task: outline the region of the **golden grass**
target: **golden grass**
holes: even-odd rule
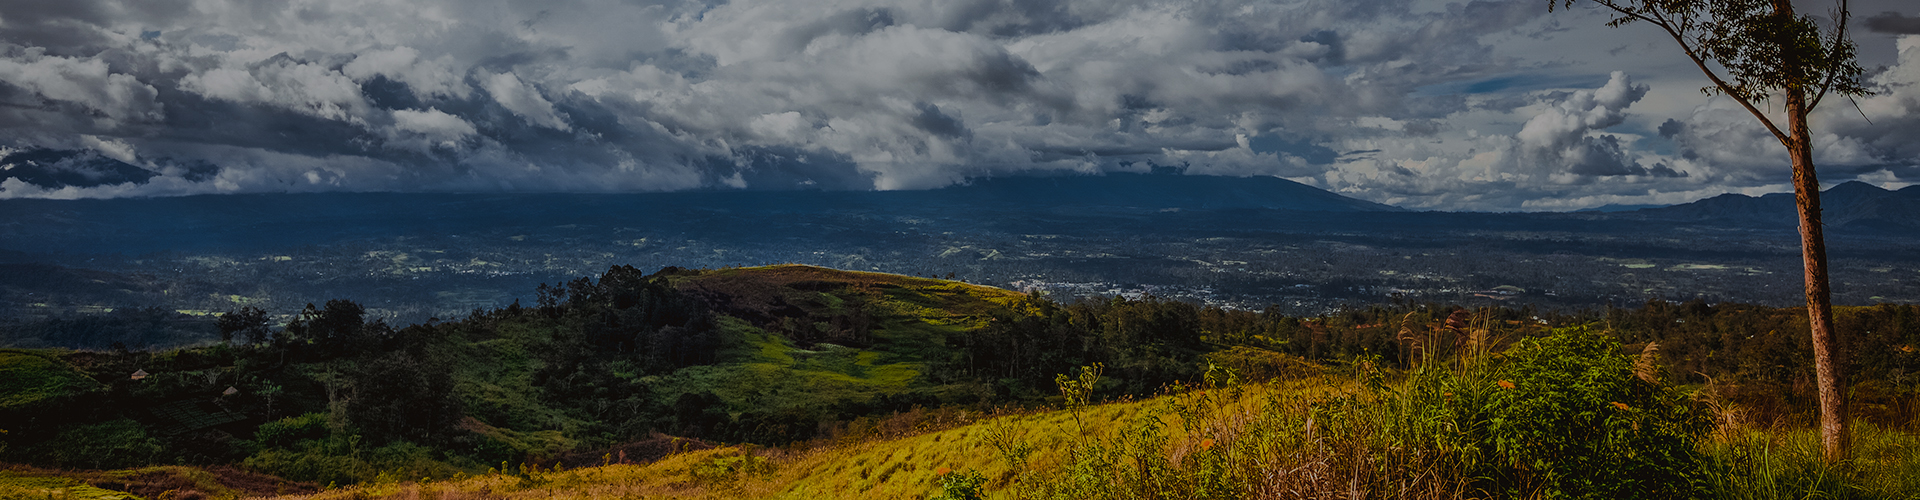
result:
[[[11,499],[87,500],[130,500],[136,498],[125,493],[98,488],[73,479],[66,478],[22,477],[0,472],[0,498]]]
[[[674,278],[678,288],[700,294],[731,296],[737,307],[751,308],[772,303],[781,297],[809,287],[799,285],[810,283],[832,284],[834,288],[846,287],[887,297],[898,313],[930,320],[987,313],[992,307],[1014,304],[1025,298],[1025,294],[988,286],[886,273],[849,271],[797,264],[720,269],[704,272],[695,276]]]
[[[203,499],[208,500],[227,500],[250,497],[249,491],[264,492],[312,491],[313,486],[243,471],[230,467],[155,466],[107,471],[71,471],[14,465],[0,471],[0,499],[113,500]]]
[[[1239,391],[1192,392],[1138,401],[1115,402],[1083,408],[1078,419],[1087,426],[1082,430],[1068,411],[1057,410],[998,416],[958,415],[969,424],[931,431],[926,421],[891,432],[850,433],[792,449],[756,449],[733,446],[682,453],[645,465],[618,464],[570,470],[491,474],[446,480],[363,485],[304,495],[273,497],[279,500],[420,499],[708,499],[731,498],[782,499],[894,499],[938,495],[937,468],[980,472],[989,479],[987,486],[991,498],[1010,498],[1022,472],[1060,470],[1076,443],[1113,438],[1146,416],[1157,418],[1169,429],[1184,429],[1179,412],[1159,411],[1181,402],[1203,411],[1206,424],[1169,441],[1164,451],[1176,460],[1213,442],[1229,443],[1240,426],[1253,419],[1272,395],[1351,390],[1351,383],[1322,380],[1249,385]],[[743,473],[719,479],[699,477],[698,468],[746,452],[772,463],[771,473]],[[1031,446],[1026,471],[1018,471],[994,446],[995,438]],[[1210,397],[1208,405],[1193,404]]]
[[[1145,400],[1110,402],[1081,409],[1077,419],[1068,409],[991,416],[946,410],[897,417],[831,432],[833,437],[783,450],[732,446],[680,453],[650,464],[601,466],[570,470],[497,473],[446,480],[362,485],[308,495],[275,497],[282,500],[415,499],[839,499],[924,498],[940,494],[936,470],[977,471],[987,478],[986,498],[1030,498],[1041,492],[1071,494],[1075,489],[1057,489],[1069,480],[1109,489],[1131,484],[1126,470],[1104,469],[1114,477],[1071,477],[1077,459],[1086,461],[1090,449],[1121,466],[1145,456],[1162,457],[1172,473],[1192,475],[1192,486],[1204,485],[1199,470],[1240,471],[1228,496],[1254,498],[1354,497],[1395,492],[1406,498],[1465,498],[1481,494],[1447,464],[1380,440],[1391,438],[1381,432],[1307,418],[1306,406],[1333,396],[1375,401],[1351,375],[1329,374],[1262,383],[1183,391]],[[1920,490],[1920,436],[1868,426],[1856,427],[1857,459],[1847,471],[1820,465],[1813,430],[1760,429],[1729,417],[1700,443],[1716,465],[1709,466],[1714,497],[1749,499],[1800,498],[1865,493],[1867,497],[1909,497]],[[1019,465],[1002,451],[1023,446],[1031,452]],[[749,462],[771,464],[767,468],[729,470],[717,466]],[[1164,439],[1139,439],[1139,431],[1155,427]],[[1348,424],[1372,428],[1384,423],[1364,418]]]

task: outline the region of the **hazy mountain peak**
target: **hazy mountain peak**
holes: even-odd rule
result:
[[[965,184],[923,192],[930,196],[954,202],[986,202],[1021,205],[1140,208],[1145,209],[1271,209],[1309,211],[1405,211],[1398,207],[1347,197],[1298,182],[1271,176],[1238,177],[1168,173],[1108,173],[1099,175],[1044,176],[1017,176],[977,178]]]
[[[1822,192],[1826,195],[1833,196],[1844,196],[1879,195],[1891,193],[1892,191],[1861,181],[1853,180],[1829,188]]]
[[[48,189],[55,189],[63,187],[87,187],[128,183],[143,183],[159,174],[92,151],[80,150],[26,149],[22,150],[0,150],[0,180],[17,179],[23,182]]]

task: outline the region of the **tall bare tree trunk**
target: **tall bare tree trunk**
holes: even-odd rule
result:
[[[1826,252],[1821,219],[1820,190],[1812,159],[1812,146],[1807,121],[1808,112],[1804,88],[1790,87],[1786,93],[1790,141],[1786,144],[1791,157],[1805,273],[1805,293],[1815,364],[1816,387],[1820,409],[1821,438],[1824,460],[1829,463],[1838,463],[1847,459],[1850,449],[1844,376],[1841,361],[1835,353],[1836,338],[1833,323]]]

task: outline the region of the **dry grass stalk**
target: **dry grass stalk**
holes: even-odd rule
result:
[[[1659,346],[1657,342],[1649,342],[1634,362],[1634,373],[1637,378],[1650,384],[1659,385],[1657,357]]]

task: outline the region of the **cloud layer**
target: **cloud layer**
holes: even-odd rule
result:
[[[1551,14],[1536,0],[1466,2],[1345,0],[1183,2],[1160,0],[804,0],[791,2],[415,0],[302,1],[218,0],[0,0],[0,147],[90,150],[159,173],[145,184],[50,190],[15,181],[0,186],[0,198],[142,196],[261,191],[652,191],[700,188],[920,189],[949,185],[973,177],[1057,171],[1136,171],[1172,166],[1192,173],[1288,177],[1365,199],[1419,209],[1560,210],[1619,203],[1674,203],[1726,192],[1778,191],[1785,186],[1784,153],[1744,110],[1698,95],[1699,79],[1645,32],[1605,29],[1603,16],[1578,9]],[[1879,95],[1821,107],[1819,160],[1829,181],[1860,178],[1891,186],[1920,182],[1920,37],[1886,34],[1886,61],[1868,60]],[[1920,12],[1890,0],[1854,3],[1864,32],[1901,33]]]

